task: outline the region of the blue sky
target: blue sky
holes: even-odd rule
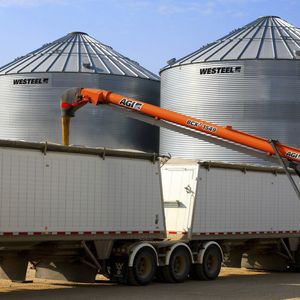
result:
[[[120,53],[137,61],[143,66],[155,73],[166,64],[166,61],[173,57],[179,58],[199,48],[203,45],[219,38],[236,28],[240,27],[263,15],[277,15],[300,28],[300,0],[109,0],[0,0],[0,26],[2,33],[2,39],[0,61],[0,66],[5,64],[17,57],[25,54],[72,31],[83,31],[100,41],[111,46]]]

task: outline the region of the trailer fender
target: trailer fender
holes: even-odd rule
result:
[[[200,264],[204,263],[203,262],[204,255],[208,247],[212,245],[216,245],[220,250],[222,257],[222,262],[224,258],[224,257],[222,249],[218,243],[214,241],[211,241],[204,243],[201,250],[199,251],[196,263]]]
[[[150,244],[148,243],[139,243],[139,244],[132,245],[134,246],[130,249],[129,259],[128,262],[128,267],[132,267],[133,265],[134,259],[139,250],[145,247],[151,248],[154,251],[156,259],[156,263],[158,266],[158,257],[156,249]]]
[[[165,259],[165,265],[169,265],[170,259],[171,256],[173,251],[178,247],[182,246],[186,248],[190,254],[191,262],[194,263],[192,252],[188,245],[187,245],[184,243],[177,243],[173,245],[172,245],[170,249],[167,253]]]

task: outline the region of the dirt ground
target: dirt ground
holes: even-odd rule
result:
[[[152,299],[223,299],[240,299],[244,300],[249,299],[300,299],[300,274],[294,273],[272,273],[252,271],[244,269],[223,268],[218,280],[206,282],[189,280],[181,284],[168,284],[155,282],[147,286],[137,287],[118,285],[109,282],[103,279],[94,284],[84,284],[56,281],[49,281],[32,278],[33,271],[29,271],[28,276],[28,282],[24,283],[13,283],[7,280],[0,280],[0,299],[53,299],[57,300],[62,299],[66,300],[81,299]]]

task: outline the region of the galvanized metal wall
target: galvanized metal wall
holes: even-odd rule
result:
[[[232,125],[234,128],[278,140],[289,145],[300,146],[300,137],[298,133],[300,129],[300,60],[238,60],[236,61],[228,61],[191,64],[173,67],[163,70],[161,74],[161,106],[169,109],[222,125]],[[176,157],[193,158],[204,160],[218,160],[234,162],[242,162],[263,163],[257,159],[250,157],[167,130],[161,128],[160,135],[160,153],[169,153]],[[241,67],[241,71],[233,73],[221,73],[200,75],[200,69],[214,67],[237,67]]]
[[[140,99],[159,106],[159,81],[146,79],[123,76],[80,73],[27,73],[29,74],[5,75],[0,76],[1,97],[0,102],[0,139],[14,139],[30,141],[49,141],[57,143],[61,142],[60,111],[59,103],[61,95],[64,90],[71,87],[83,87],[107,89],[122,94]],[[159,129],[155,127],[127,118],[115,112],[109,111],[107,107],[87,105],[78,112],[71,125],[71,143],[76,145],[97,146],[112,148],[127,148],[153,152],[158,152]],[[14,84],[15,79],[42,79],[42,84]],[[49,79],[43,83],[44,78]]]

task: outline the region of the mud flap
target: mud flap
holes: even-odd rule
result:
[[[127,282],[128,264],[128,260],[123,257],[113,257],[110,263],[110,271],[111,277],[110,275],[111,280],[117,282],[121,283],[125,283]]]

